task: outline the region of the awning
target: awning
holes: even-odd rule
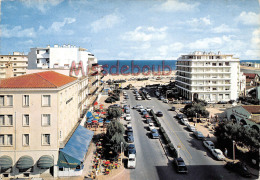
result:
[[[65,167],[74,168],[81,164],[84,160],[85,154],[87,153],[89,145],[93,137],[94,133],[94,132],[87,129],[80,125],[79,125],[67,143],[63,149],[60,149],[58,164],[59,167]]]
[[[54,165],[54,161],[52,157],[48,155],[43,155],[45,156],[41,156],[37,163],[37,167],[39,167],[41,169],[47,169],[53,166]]]
[[[4,155],[5,156],[1,156],[0,159],[0,172],[2,170],[6,170],[12,167],[13,163],[12,158],[8,156]]]
[[[34,161],[33,161],[32,157],[28,156],[24,156],[20,157],[16,165],[17,168],[21,170],[29,169],[30,168],[34,165]]]

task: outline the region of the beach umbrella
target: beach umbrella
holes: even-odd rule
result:
[[[110,123],[110,121],[108,120],[104,121],[107,123]]]
[[[100,114],[100,112],[97,112],[95,113]]]
[[[106,161],[105,164],[107,165],[112,163],[110,161]]]
[[[92,123],[92,121],[87,121],[87,123]]]
[[[100,108],[100,109],[104,109],[101,105]]]
[[[96,100],[94,104],[95,106],[99,104],[98,103]]]
[[[101,121],[105,120],[103,118],[99,118],[99,121],[103,120]]]
[[[95,117],[92,117],[88,118],[88,120],[93,120],[94,118]]]
[[[100,104],[100,106],[104,106],[104,104]]]
[[[106,114],[106,112],[101,112],[101,114]]]
[[[102,120],[98,120],[99,123],[103,123],[103,118]]]
[[[97,123],[98,121],[97,120],[93,120],[92,123]]]
[[[89,110],[86,115],[87,118],[91,117],[92,116],[93,116],[91,112]]]

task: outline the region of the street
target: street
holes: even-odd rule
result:
[[[130,170],[131,179],[194,179],[243,179],[242,177],[234,173],[229,173],[224,167],[224,162],[215,160],[209,151],[202,145],[202,141],[195,139],[191,132],[187,131],[186,127],[180,124],[174,117],[177,113],[173,111],[169,111],[170,107],[169,105],[160,101],[150,93],[152,100],[146,100],[136,101],[131,89],[126,91],[129,96],[128,103],[131,107],[131,114],[132,120],[131,120],[134,132],[134,136],[137,155],[137,165],[136,169]],[[145,109],[148,106],[153,106],[154,112],[161,111],[163,112],[163,117],[158,118],[175,147],[180,146],[180,155],[184,160],[188,168],[188,174],[178,174],[172,164],[172,161],[168,159],[158,139],[149,139],[149,131],[145,128],[148,126],[137,110],[132,109],[137,104],[143,105]]]

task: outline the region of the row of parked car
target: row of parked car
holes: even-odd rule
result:
[[[193,132],[193,133],[197,139],[201,140],[205,140],[205,138],[203,134],[201,133],[203,132],[198,131],[193,125],[189,123],[188,119],[185,117],[184,116],[184,115],[179,113],[179,114],[176,115],[176,119],[177,119],[184,125],[192,132]],[[214,157],[219,160],[224,160],[225,158],[221,150],[219,149],[215,149],[214,143],[211,141],[203,141],[203,145],[208,149],[209,149]]]
[[[127,167],[130,168],[135,168],[136,166],[136,149],[134,144],[131,143],[134,143],[133,126],[132,128],[131,119],[132,119],[130,113],[130,107],[128,105],[124,105],[123,108],[124,113],[125,113],[124,117],[127,122],[126,127],[126,140],[129,144],[128,145],[127,152],[128,158]]]

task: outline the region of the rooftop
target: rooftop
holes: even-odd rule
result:
[[[20,76],[16,77],[9,78],[3,79],[0,82],[0,89],[3,88],[57,88],[72,82],[76,80],[78,78],[71,77],[52,71],[44,71],[46,72],[42,72],[25,75]]]
[[[260,114],[260,105],[243,105],[245,106],[241,106],[250,113],[253,114]]]
[[[257,74],[253,73],[244,73],[244,75],[245,75],[247,79],[254,79],[255,78]]]

